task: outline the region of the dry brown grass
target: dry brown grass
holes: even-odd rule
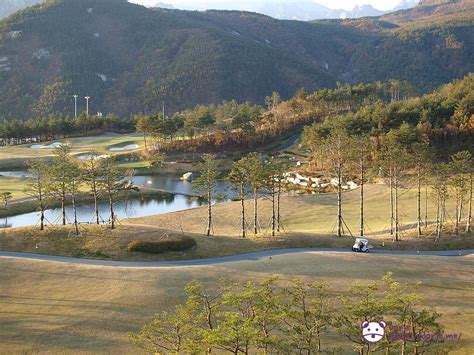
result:
[[[278,274],[284,281],[299,278],[309,281],[324,281],[329,283],[338,295],[354,283],[380,279],[387,271],[393,271],[400,281],[412,284],[422,281],[422,291],[427,303],[443,313],[442,322],[447,332],[463,333],[460,355],[474,352],[474,286],[472,275],[474,261],[472,257],[443,258],[439,257],[403,257],[379,255],[303,253],[210,266],[142,269],[132,268],[74,265],[60,263],[0,258],[0,300],[1,304],[0,325],[1,353],[106,353],[137,354],[138,350],[128,343],[126,333],[136,331],[157,312],[166,309],[183,300],[183,286],[194,279],[212,286],[223,276],[233,281],[257,280]]]
[[[37,229],[23,228],[0,231],[0,249],[4,250],[74,257],[81,257],[96,258],[105,257],[114,260],[137,261],[152,261],[198,259],[239,254],[262,250],[304,247],[312,247],[351,248],[352,240],[345,238],[337,238],[325,236],[317,236],[305,234],[283,235],[276,237],[251,237],[244,239],[236,237],[210,237],[188,233],[183,234],[173,231],[148,226],[136,225],[121,225],[114,231],[104,227],[81,227],[81,236],[76,236],[73,232],[72,227],[50,227],[42,232]],[[160,255],[153,255],[144,253],[130,252],[126,248],[131,241],[155,241],[164,237],[178,237],[182,235],[191,237],[197,241],[197,247],[184,252],[172,252]]]
[[[291,248],[343,248],[349,250],[353,243],[353,239],[348,237],[340,238],[331,236],[297,232],[279,235],[275,237],[267,236],[250,236],[244,239],[233,236],[208,236],[184,232],[172,231],[152,226],[127,224],[119,226],[117,230],[112,231],[105,227],[97,227],[93,226],[81,227],[81,236],[75,236],[72,227],[48,227],[43,233],[37,229],[27,228],[12,229],[0,231],[0,250],[34,253],[84,258],[99,258],[124,261],[165,261],[198,259],[240,254],[257,251],[265,250]],[[370,237],[371,243],[376,250],[451,250],[474,249],[474,236],[471,234],[458,237],[444,237],[435,243],[433,236],[419,238],[412,236],[406,236],[401,242],[393,243],[389,236]],[[184,252],[170,252],[158,255],[128,251],[128,243],[135,241],[156,241],[163,238],[171,238],[183,236],[192,237],[198,245]]]

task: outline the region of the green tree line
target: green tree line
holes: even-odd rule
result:
[[[322,282],[307,283],[297,279],[292,282],[271,278],[262,281],[230,284],[226,282],[209,288],[195,281],[185,287],[186,301],[176,306],[173,310],[160,312],[136,334],[130,334],[130,341],[149,353],[158,354],[179,354],[226,353],[241,354],[260,353],[264,354],[281,353],[319,354],[326,353],[346,353],[351,350],[360,354],[368,354],[377,351],[388,353],[415,354],[444,352],[455,347],[455,343],[447,341],[440,319],[441,315],[426,305],[417,287],[398,283],[390,272],[380,281],[357,284],[342,291]],[[362,325],[364,321],[373,322],[384,328],[384,335],[379,343],[371,343],[362,338]]]

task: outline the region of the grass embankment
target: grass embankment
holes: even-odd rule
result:
[[[334,297],[344,294],[347,287],[358,282],[368,283],[373,280],[378,280],[388,271],[394,272],[398,281],[413,285],[421,280],[422,285],[420,291],[426,299],[425,303],[443,314],[441,321],[446,333],[463,333],[461,342],[454,344],[462,348],[456,354],[468,354],[474,352],[474,285],[472,281],[473,257],[407,257],[380,255],[303,253],[209,266],[158,268],[116,268],[100,266],[71,265],[62,263],[0,258],[0,282],[2,286],[0,322],[1,353],[102,353],[141,354],[140,350],[131,345],[127,338],[127,332],[136,332],[158,312],[170,309],[184,300],[183,286],[194,280],[201,281],[210,289],[223,277],[235,282],[264,279],[277,274],[284,282],[300,278],[307,282],[327,282],[335,292]]]
[[[104,226],[80,226],[81,235],[76,237],[72,226],[60,226],[48,227],[45,231],[41,231],[37,228],[21,228],[0,230],[0,249],[6,251],[13,251],[65,256],[71,257],[102,258],[125,261],[154,261],[187,260],[224,256],[264,250],[303,247],[332,247],[351,248],[353,240],[323,236],[297,235],[260,238],[250,238],[242,239],[234,237],[208,237],[198,234],[184,233],[146,226],[123,224],[113,231]],[[182,236],[191,238],[196,241],[197,246],[184,252],[170,252],[157,255],[128,251],[129,243],[142,241],[151,242],[157,241],[164,237],[177,237]]]
[[[80,226],[80,236],[76,236],[72,226],[59,226],[49,227],[44,231],[40,231],[36,228],[21,228],[0,230],[0,250],[13,251],[94,259],[108,259],[120,261],[165,261],[188,260],[234,255],[258,251],[291,248],[341,248],[349,250],[353,244],[353,238],[340,238],[333,236],[298,233],[294,233],[272,237],[249,237],[244,239],[230,236],[208,237],[198,234],[186,233],[142,225],[131,225],[123,224],[113,231],[105,226]],[[397,243],[392,243],[389,237],[371,238],[371,243],[376,250],[457,250],[474,248],[474,235],[456,237],[444,237],[435,243],[433,237],[409,238]],[[173,239],[180,238],[194,239],[196,246],[188,250],[180,252],[167,252],[160,254],[152,254],[129,251],[130,242],[159,242],[164,238]]]
[[[335,233],[337,214],[337,196],[334,192],[324,194],[312,195],[284,196],[281,200],[281,212],[283,229],[287,234],[298,233],[312,233],[320,235],[331,235]],[[390,227],[389,188],[383,184],[366,185],[365,213],[366,227],[366,234],[379,234]],[[150,216],[132,220],[132,223],[142,224],[190,232],[201,233],[205,231],[205,225],[207,214],[207,208],[198,208],[164,215]],[[240,202],[234,202],[213,206],[214,235],[238,236],[240,232]],[[359,189],[343,193],[343,217],[355,237],[358,233],[359,223]],[[406,189],[401,192],[399,200],[400,220],[400,226],[413,225],[416,220],[416,189]],[[260,235],[268,236],[270,232],[271,212],[271,201],[262,198],[259,202],[259,215]],[[253,222],[253,201],[248,200],[246,204],[246,217],[250,232]],[[428,220],[434,222],[436,213],[434,202],[430,196],[428,204]],[[454,208],[454,201],[450,200],[447,203],[447,211],[452,215]],[[409,232],[401,231],[401,239],[408,236]],[[350,233],[346,229],[346,235]],[[424,213],[424,202],[422,208]],[[448,223],[452,222],[448,218]]]

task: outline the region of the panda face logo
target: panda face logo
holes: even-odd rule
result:
[[[364,321],[361,326],[362,330],[362,335],[364,339],[368,342],[372,343],[376,343],[382,340],[385,334],[385,330],[386,324],[384,321],[376,322],[372,322]]]

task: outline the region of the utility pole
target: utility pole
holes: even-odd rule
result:
[[[78,95],[73,95],[75,103],[75,112],[74,110],[75,114],[75,118],[77,118],[77,101]]]
[[[163,120],[164,122],[165,118],[165,103],[163,100],[162,106]]]
[[[86,114],[88,118],[89,115],[89,101],[90,97],[88,96],[85,97],[86,101]]]

